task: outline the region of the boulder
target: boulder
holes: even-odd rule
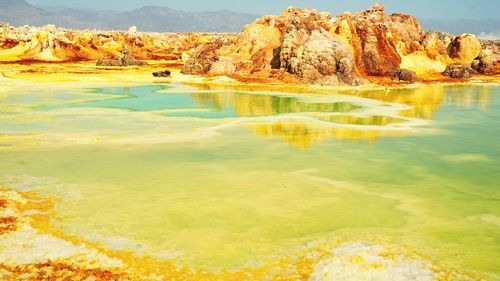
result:
[[[151,74],[155,77],[170,77],[171,75],[171,71],[167,70],[162,71],[154,72]]]
[[[462,34],[462,35],[455,37],[451,42],[448,47],[448,53],[450,58],[457,60],[463,64],[470,65],[474,59],[478,56],[481,50],[481,45],[478,39],[474,35],[470,34]]]
[[[394,72],[393,79],[397,81],[402,81],[406,82],[413,83],[416,81],[416,74],[414,71],[406,69],[399,69]]]
[[[476,71],[482,74],[489,75],[496,74],[497,70],[496,67],[497,61],[495,61],[491,53],[486,50],[482,50],[478,57],[476,57],[472,63],[471,67]]]
[[[474,72],[474,70],[466,65],[465,65],[461,63],[454,63],[449,65],[448,65],[445,70],[442,74],[451,78],[458,79],[466,79],[471,77]]]
[[[471,67],[478,72],[482,74],[489,75],[500,74],[500,41],[485,40],[481,41],[481,45],[482,49],[479,55],[473,60]]]

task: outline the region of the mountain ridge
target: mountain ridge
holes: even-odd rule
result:
[[[149,32],[240,32],[244,25],[248,24],[261,15],[256,15],[236,12],[226,9],[211,11],[185,11],[157,5],[148,5],[124,12],[100,10],[90,8],[54,7],[40,7],[31,4],[24,0],[0,0],[0,21],[4,21],[16,26],[29,25],[38,26],[53,24],[64,28],[81,29],[126,30],[132,25],[137,26],[138,30]],[[500,19],[489,19],[479,20],[469,19],[447,20],[418,18],[424,29],[449,32],[454,34],[469,33],[478,35],[483,34],[500,34]]]
[[[149,32],[239,32],[245,24],[251,23],[257,16],[250,14],[240,13],[227,10],[192,12],[173,9],[168,7],[149,5],[125,12],[115,12],[86,9],[62,7],[48,7],[42,8],[33,5],[24,0],[11,1],[7,0],[0,0],[0,20],[15,26],[29,25],[38,26],[53,24],[64,28],[83,29],[126,30],[131,26],[137,26],[138,30]]]

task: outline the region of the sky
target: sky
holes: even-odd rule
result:
[[[345,11],[353,12],[363,10],[375,3],[377,0],[297,0],[293,1],[281,0],[169,0],[27,0],[32,4],[40,6],[52,6],[83,7],[101,10],[114,10],[121,11],[130,10],[147,5],[165,6],[171,8],[192,11],[209,11],[225,9],[258,15],[267,14],[277,14],[288,6],[295,6],[303,8],[310,7],[336,14]],[[499,19],[500,5],[500,0],[390,0],[382,1],[378,0],[386,6],[386,12],[402,12],[411,14],[420,18],[449,20],[458,19]]]

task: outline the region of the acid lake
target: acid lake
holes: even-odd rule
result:
[[[233,269],[286,255],[316,241],[335,239],[347,241],[371,241],[404,245],[433,261],[443,262],[461,269],[498,277],[500,270],[500,86],[454,86],[432,85],[409,89],[342,91],[330,94],[315,94],[202,88],[177,84],[157,84],[149,86],[66,89],[40,89],[36,91],[20,91],[0,95],[0,185],[21,191],[34,190],[57,198],[55,226],[63,232],[86,241],[102,243],[111,249],[131,251],[192,266],[201,266],[213,269]]]

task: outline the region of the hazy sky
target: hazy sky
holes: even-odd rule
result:
[[[28,0],[30,3],[41,6],[60,6],[83,7],[96,9],[117,10],[129,10],[147,5],[152,5],[165,6],[177,9],[194,11],[205,10],[214,10],[227,9],[254,14],[276,14],[288,6],[308,7],[312,7],[320,10],[329,11],[335,14],[344,11],[356,11],[363,10],[378,0],[297,0],[293,1],[283,0]],[[455,19],[498,19],[500,10],[500,0],[387,0],[381,2],[385,5],[387,12],[403,12],[412,14],[420,18]]]

